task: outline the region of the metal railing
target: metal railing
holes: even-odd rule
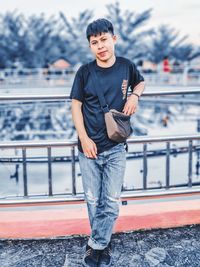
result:
[[[192,191],[196,190],[200,192],[200,182],[198,183],[192,181],[193,152],[200,152],[200,145],[198,142],[200,139],[200,135],[187,135],[183,136],[177,136],[155,137],[137,137],[128,140],[128,144],[143,144],[143,159],[142,157],[143,165],[143,184],[142,188],[136,189],[128,189],[122,188],[123,195],[126,196],[134,196],[137,191],[144,194],[153,190],[157,190],[154,193],[158,194],[159,190],[163,193],[169,194],[171,189],[180,188],[188,191]],[[65,195],[65,200],[66,199],[73,200],[83,199],[83,192],[77,193],[76,182],[76,162],[78,161],[78,157],[75,154],[75,148],[77,145],[76,141],[37,141],[32,142],[28,141],[24,142],[8,142],[0,143],[0,149],[22,149],[22,158],[17,162],[21,162],[23,166],[23,186],[24,186],[22,198],[34,197],[33,195],[29,195],[27,166],[29,159],[26,154],[27,149],[42,148],[46,148],[46,162],[48,165],[48,194],[39,195],[42,197],[48,196],[49,197],[58,196],[58,194],[54,194],[52,184],[52,149],[58,147],[71,147],[71,155],[68,159],[71,163],[71,193]],[[153,144],[155,143],[166,143],[166,148],[164,152],[166,158],[165,167],[166,171],[165,176],[165,185],[161,187],[148,187],[148,144]],[[189,146],[185,149],[185,153],[188,153],[188,166],[187,183],[178,183],[172,184],[170,178],[170,155],[173,150],[170,145],[172,141],[178,142],[187,141]],[[196,145],[193,143],[197,141]],[[60,194],[63,196],[65,194]]]
[[[143,168],[143,184],[141,188],[135,189],[130,189],[122,188],[123,193],[122,196],[134,196],[138,194],[142,195],[155,194],[168,194],[176,192],[189,192],[196,191],[200,192],[200,183],[194,182],[192,179],[193,152],[200,154],[200,144],[199,146],[200,134],[196,135],[171,136],[159,137],[136,137],[128,140],[128,144],[142,144],[143,146],[142,154]],[[75,149],[77,145],[77,141],[71,140],[65,141],[22,141],[0,142],[0,149],[4,150],[13,149],[21,149],[22,153],[22,157],[17,159],[23,166],[23,194],[17,198],[23,201],[29,199],[33,201],[34,197],[38,198],[43,201],[48,201],[53,198],[55,202],[59,194],[54,194],[52,183],[52,165],[54,158],[52,155],[52,149],[58,147],[71,147],[71,154],[69,157],[65,157],[65,161],[70,162],[71,164],[71,192],[68,194],[60,194],[61,197],[66,200],[78,200],[83,199],[83,192],[77,192],[76,182],[76,163],[78,158],[75,154]],[[36,195],[29,195],[28,181],[29,177],[27,169],[27,164],[30,159],[27,155],[27,149],[33,149],[36,148],[46,148],[46,161],[48,165],[48,194]],[[165,166],[166,170],[165,177],[165,185],[161,187],[148,187],[148,157],[152,155],[152,151],[148,150],[148,144],[153,144],[156,143],[166,143],[166,148],[161,152],[166,157]],[[175,141],[176,142],[188,141],[188,146],[184,148],[184,153],[188,153],[188,166],[187,183],[171,183],[170,174],[171,155],[173,154],[174,148],[171,147],[171,143]],[[0,96],[0,102],[9,101],[22,101],[59,100],[66,100],[70,97],[66,95],[29,95],[5,96]],[[156,96],[177,95],[196,94],[200,93],[199,89],[189,90],[164,91],[160,92],[145,92],[142,97],[143,101],[145,97]],[[1,204],[9,199],[5,197],[0,199]],[[127,161],[129,157],[127,153]],[[177,149],[176,153],[179,153]]]
[[[0,87],[7,88],[24,87],[22,86],[35,87],[39,86],[46,87],[53,87],[57,86],[61,87],[63,86],[70,85],[75,75],[75,71],[72,67],[64,69],[50,68],[49,69],[43,68],[35,68],[29,69],[25,68],[15,69],[6,69],[0,70]]]
[[[33,87],[41,85],[45,87],[54,86],[64,86],[68,85],[74,79],[76,69],[72,68],[60,69],[51,68],[49,69],[38,68],[28,69],[24,68],[16,69],[5,69],[0,71],[0,87],[5,87],[24,86],[28,85]],[[174,67],[170,73],[164,73],[161,66],[154,70],[143,68],[138,67],[148,83],[148,84],[163,85],[167,84],[176,85],[200,85],[200,70],[198,65],[185,64],[178,67]]]
[[[61,100],[66,101],[64,100],[69,100],[69,94],[44,94],[46,95],[40,94],[42,95],[35,94],[31,94],[29,95],[0,95],[0,101],[33,101],[44,100],[42,101],[49,100],[53,101],[57,100]],[[174,90],[170,90],[154,91],[145,91],[143,92],[141,100],[143,101],[144,99],[142,98],[146,97],[150,97],[155,96],[153,97],[166,96],[172,96],[176,95],[178,96],[183,95],[200,94],[200,90],[199,87],[193,88],[193,86],[183,90],[181,87]]]

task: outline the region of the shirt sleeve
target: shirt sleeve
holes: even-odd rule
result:
[[[84,88],[83,76],[82,71],[82,67],[80,67],[75,76],[72,87],[70,95],[70,99],[75,99],[81,101],[79,102],[83,102],[84,96],[83,88]]]
[[[139,70],[137,69],[135,64],[133,63],[131,63],[129,71],[130,71],[130,87],[132,91],[133,91],[136,86],[141,82],[144,81],[144,77],[140,74]]]

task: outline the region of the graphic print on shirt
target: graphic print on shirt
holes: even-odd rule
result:
[[[128,84],[128,80],[123,79],[123,81],[121,87],[122,92],[123,96],[123,101],[126,97],[126,93]]]

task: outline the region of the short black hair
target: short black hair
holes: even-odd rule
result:
[[[104,18],[100,18],[92,22],[88,25],[86,30],[86,34],[88,41],[90,41],[90,37],[93,36],[97,36],[98,34],[110,32],[113,36],[114,34],[114,29],[112,23],[108,20]]]

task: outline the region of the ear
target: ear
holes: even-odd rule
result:
[[[113,35],[113,40],[115,44],[116,44],[118,40],[118,36],[117,35]]]

